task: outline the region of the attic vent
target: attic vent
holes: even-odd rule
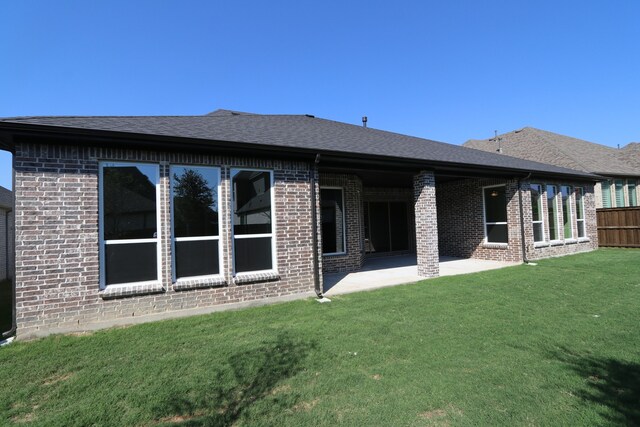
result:
[[[305,116],[311,118],[315,118],[315,116],[310,114],[305,114]]]

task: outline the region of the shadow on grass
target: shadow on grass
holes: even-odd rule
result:
[[[287,334],[281,334],[275,340],[266,342],[257,348],[234,354],[228,358],[226,365],[212,375],[209,388],[204,388],[196,394],[192,389],[179,396],[172,396],[159,411],[159,425],[200,426],[225,426],[234,425],[250,408],[259,412],[261,408],[256,408],[260,401],[268,399],[268,404],[261,406],[265,412],[276,414],[295,405],[299,397],[289,391],[287,387],[279,386],[282,381],[292,377],[303,369],[303,362],[314,345],[312,342],[295,339]]]
[[[617,425],[640,425],[640,364],[608,358],[601,358],[577,354],[566,348],[560,348],[559,350],[549,353],[549,357],[563,362],[584,379],[585,385],[582,390],[578,390],[575,394],[586,401],[606,406],[610,411],[601,415],[609,421]]]

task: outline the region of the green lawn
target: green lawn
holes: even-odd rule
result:
[[[0,281],[0,334],[3,332],[7,332],[11,329],[12,325],[12,320],[13,314],[12,310],[13,298],[12,284],[10,280],[6,280],[4,281]]]
[[[84,336],[57,336],[33,342],[15,343],[0,349],[0,422],[53,426],[260,425],[293,426],[318,425],[434,426],[461,425],[636,425],[640,423],[640,251],[603,249],[596,252],[542,261],[536,266],[520,266],[470,275],[435,279],[416,284],[333,298],[329,305],[310,300],[115,329]]]

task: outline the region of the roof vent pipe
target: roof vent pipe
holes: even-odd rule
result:
[[[367,123],[368,119],[367,116],[363,116],[362,119],[363,127],[365,128],[367,127]]]
[[[497,130],[494,130],[495,137],[494,138],[496,142],[497,140],[498,146],[498,147],[496,151],[499,153],[502,153],[501,143],[501,139],[503,138],[499,138],[497,134]]]

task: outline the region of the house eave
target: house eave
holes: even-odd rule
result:
[[[322,166],[343,167],[352,167],[356,166],[368,169],[383,168],[414,171],[427,170],[443,174],[453,174],[461,172],[481,176],[511,176],[524,177],[531,174],[532,178],[548,178],[569,177],[583,181],[597,181],[603,178],[593,174],[577,174],[536,171],[498,166],[417,159],[306,148],[262,144],[246,142],[191,138],[172,136],[53,126],[25,124],[8,122],[0,122],[0,148],[14,153],[16,142],[28,138],[33,142],[46,144],[57,143],[61,144],[80,143],[96,146],[127,147],[135,146],[144,149],[180,151],[210,152],[224,150],[226,154],[261,157],[275,157],[294,160],[313,161],[318,153],[322,156]]]

